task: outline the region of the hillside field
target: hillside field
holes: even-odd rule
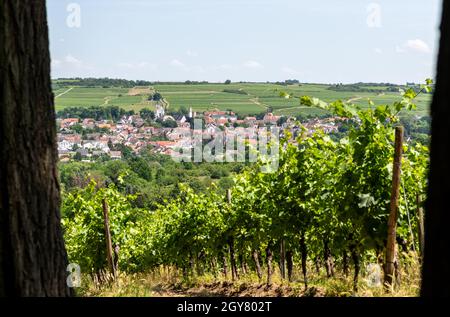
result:
[[[153,101],[148,101],[148,93],[154,91],[160,92],[172,111],[182,107],[192,107],[194,111],[202,112],[210,109],[230,110],[243,115],[255,114],[265,112],[270,109],[277,115],[320,114],[322,110],[300,106],[298,99],[286,99],[278,97],[281,90],[296,96],[310,95],[329,102],[339,99],[346,101],[350,101],[363,107],[368,107],[367,98],[372,99],[375,104],[389,104],[401,98],[398,92],[377,92],[384,87],[373,87],[373,92],[336,91],[328,89],[329,85],[317,84],[297,84],[284,86],[275,84],[257,83],[210,84],[162,84],[149,87],[130,88],[117,88],[87,87],[73,86],[59,87],[54,90],[56,110],[60,110],[66,107],[112,105],[121,107],[125,109],[138,111],[143,108],[154,109],[155,105]],[[417,115],[428,115],[428,106],[431,100],[431,95],[422,95],[417,98]]]

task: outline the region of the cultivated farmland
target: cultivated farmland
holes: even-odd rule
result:
[[[316,84],[306,84],[284,85],[257,83],[210,84],[159,84],[147,87],[123,88],[84,87],[76,86],[57,87],[54,92],[57,111],[66,107],[85,106],[115,105],[125,109],[138,111],[143,108],[154,109],[155,103],[148,100],[148,96],[155,91],[161,92],[171,111],[181,107],[190,108],[199,112],[213,109],[230,110],[243,115],[255,114],[270,111],[278,115],[319,114],[323,111],[299,105],[298,99],[279,98],[280,90],[296,96],[309,95],[327,101],[333,101],[339,99],[346,101],[350,101],[363,107],[368,107],[368,98],[372,99],[375,104],[389,104],[399,99],[399,93],[386,91],[386,87],[380,86],[372,87],[366,85],[367,91],[336,91],[328,89],[330,85]],[[417,115],[426,115],[428,105],[431,99],[431,95],[423,94],[416,99],[418,107],[416,111]]]

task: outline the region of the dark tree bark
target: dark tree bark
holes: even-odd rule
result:
[[[448,232],[450,221],[450,215],[448,198],[450,194],[450,189],[448,184],[450,177],[450,109],[449,105],[450,101],[450,1],[443,1],[443,9],[441,25],[441,33],[437,72],[436,85],[431,110],[432,123],[431,128],[432,135],[431,142],[431,165],[429,178],[428,197],[426,203],[425,226],[425,246],[423,263],[421,295],[427,297],[450,296],[450,256],[448,250],[450,243],[450,236]]]
[[[0,243],[0,296],[66,296],[72,294],[66,283],[66,268],[68,263],[60,221],[60,198],[57,171],[56,129],[53,96],[51,89],[48,33],[45,0],[1,0],[0,5]]]

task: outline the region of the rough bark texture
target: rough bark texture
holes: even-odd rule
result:
[[[60,198],[57,174],[57,159],[55,113],[51,88],[49,45],[45,0],[1,0],[0,5],[0,296],[61,296],[72,295],[66,284],[66,269],[68,262],[60,222]]]
[[[431,147],[431,168],[429,178],[428,198],[426,202],[425,225],[425,238],[424,261],[422,276],[422,284],[421,295],[429,297],[443,296],[450,297],[450,255],[448,251],[450,240],[448,229],[450,222],[450,215],[448,198],[450,194],[449,182],[450,176],[450,166],[449,162],[450,152],[450,65],[450,1],[443,1],[443,10],[441,26],[440,50],[439,52],[436,85],[431,110],[432,123],[431,128],[432,132]]]

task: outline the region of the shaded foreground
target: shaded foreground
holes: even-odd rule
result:
[[[353,280],[351,275],[337,274],[333,277],[327,278],[325,270],[312,274],[308,278],[308,286],[306,290],[300,272],[295,272],[293,282],[283,280],[277,267],[272,285],[259,282],[256,274],[248,274],[233,282],[227,281],[223,278],[207,274],[199,277],[193,277],[184,280],[178,277],[174,271],[161,268],[158,272],[131,274],[120,273],[116,281],[96,286],[88,276],[82,276],[82,287],[77,290],[78,296],[89,297],[345,297],[353,296],[362,297],[378,297],[382,296],[399,297],[414,297],[419,295],[420,283],[420,266],[417,261],[412,261],[407,265],[402,266],[400,282],[392,293],[385,293],[381,283],[377,284],[377,275],[370,272],[366,269],[359,283],[357,292],[353,293]]]

